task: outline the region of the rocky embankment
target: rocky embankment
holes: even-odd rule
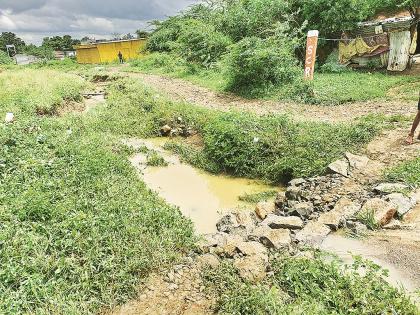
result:
[[[415,206],[416,201],[408,186],[397,183],[390,183],[360,184],[359,175],[369,164],[369,158],[347,153],[344,159],[331,163],[328,168],[327,175],[304,179],[294,179],[289,183],[285,192],[279,194],[274,202],[263,202],[258,204],[253,212],[240,211],[227,214],[217,223],[217,233],[205,235],[199,246],[202,253],[201,260],[207,260],[213,264],[219,259],[232,259],[243,278],[253,281],[258,281],[264,278],[270,270],[269,261],[269,251],[274,250],[282,250],[294,255],[302,254],[301,249],[309,247],[318,247],[330,233],[341,228],[348,228],[356,234],[364,234],[370,229],[407,229],[411,228],[398,221]]]

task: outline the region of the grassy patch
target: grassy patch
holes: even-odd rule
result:
[[[273,190],[269,190],[269,191],[260,192],[260,193],[249,194],[245,194],[241,196],[239,196],[239,200],[242,201],[249,203],[257,203],[263,201],[267,201],[277,196],[278,192]]]
[[[404,162],[401,164],[387,171],[386,176],[388,180],[397,182],[399,181],[415,187],[420,187],[420,158],[416,158],[412,160]]]
[[[50,70],[46,71],[38,71],[27,69],[21,70],[8,71],[0,75],[0,114],[3,118],[3,112],[12,111],[16,114],[27,113],[50,114],[54,114],[58,108],[67,102],[78,101],[82,100],[81,94],[82,90],[87,87],[87,83],[81,78],[75,75],[62,73],[57,71]]]
[[[154,151],[150,151],[147,155],[147,165],[150,166],[158,167],[161,166],[168,166],[168,164],[163,157],[161,157],[158,153]]]
[[[390,75],[379,73],[363,73],[352,71],[337,74],[321,73],[316,73],[314,83],[314,90],[315,96],[311,101],[316,103],[325,104],[337,104],[360,101],[366,101],[380,99],[412,99],[418,96],[417,92],[420,87],[419,77],[401,76]],[[411,87],[408,92],[405,87]]]
[[[325,261],[319,254],[314,259],[291,257],[278,257],[273,259],[272,263],[274,275],[257,285],[242,281],[233,266],[225,261],[219,269],[207,271],[204,276],[207,285],[218,298],[217,310],[222,314],[277,314],[281,315],[310,314],[317,315],[322,314],[378,314],[391,313],[412,315],[417,314],[417,308],[404,293],[394,288],[382,279],[387,273],[374,264],[357,258],[352,266],[343,266],[336,260],[329,262]],[[365,268],[365,273],[359,272]]]
[[[85,82],[73,76],[44,70],[36,71],[26,70],[21,72],[0,74],[0,80],[9,92],[0,94],[0,113],[11,111],[19,113],[14,124],[0,125],[0,314],[91,314],[124,302],[135,294],[140,282],[144,281],[152,270],[164,267],[172,263],[193,246],[194,240],[192,224],[176,209],[166,204],[146,187],[138,178],[128,159],[130,152],[119,144],[119,139],[108,133],[101,133],[101,117],[68,116],[60,118],[34,115],[39,105],[51,108],[68,95],[78,95]],[[106,122],[117,128],[124,125],[124,121],[115,120]],[[7,82],[12,77],[14,85]]]

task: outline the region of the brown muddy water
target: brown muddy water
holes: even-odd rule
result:
[[[221,218],[224,213],[237,209],[245,211],[252,210],[256,206],[243,202],[239,201],[239,196],[273,190],[281,191],[281,188],[267,185],[259,181],[241,178],[237,178],[220,175],[213,175],[197,169],[187,164],[181,163],[178,157],[167,151],[162,148],[167,140],[166,137],[146,140],[132,139],[124,141],[125,144],[134,148],[146,147],[150,150],[154,150],[170,164],[164,167],[151,167],[146,165],[147,161],[146,153],[139,153],[133,156],[130,160],[133,165],[139,170],[143,180],[149,188],[156,192],[170,204],[177,206],[185,216],[190,218],[194,224],[196,231],[200,234],[204,234],[216,232],[216,223]]]

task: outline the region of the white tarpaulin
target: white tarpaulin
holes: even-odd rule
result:
[[[405,70],[408,64],[409,58],[409,52],[411,44],[411,35],[410,31],[402,31],[400,32],[391,32],[389,38],[390,36],[390,48],[388,68],[389,71],[401,71]]]

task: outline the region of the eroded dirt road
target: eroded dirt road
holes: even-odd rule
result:
[[[171,100],[184,101],[202,107],[227,111],[233,109],[243,111],[251,111],[261,115],[273,113],[291,115],[294,119],[327,122],[337,122],[350,121],[356,118],[370,114],[401,115],[413,115],[417,106],[412,102],[390,101],[385,102],[379,101],[373,101],[339,105],[335,106],[313,105],[290,102],[285,102],[266,100],[255,100],[245,99],[232,94],[215,92],[208,89],[180,79],[166,77],[158,75],[138,73],[122,72],[117,69],[113,69],[114,72],[118,72],[122,75],[140,79],[144,83],[152,88],[169,96]]]

